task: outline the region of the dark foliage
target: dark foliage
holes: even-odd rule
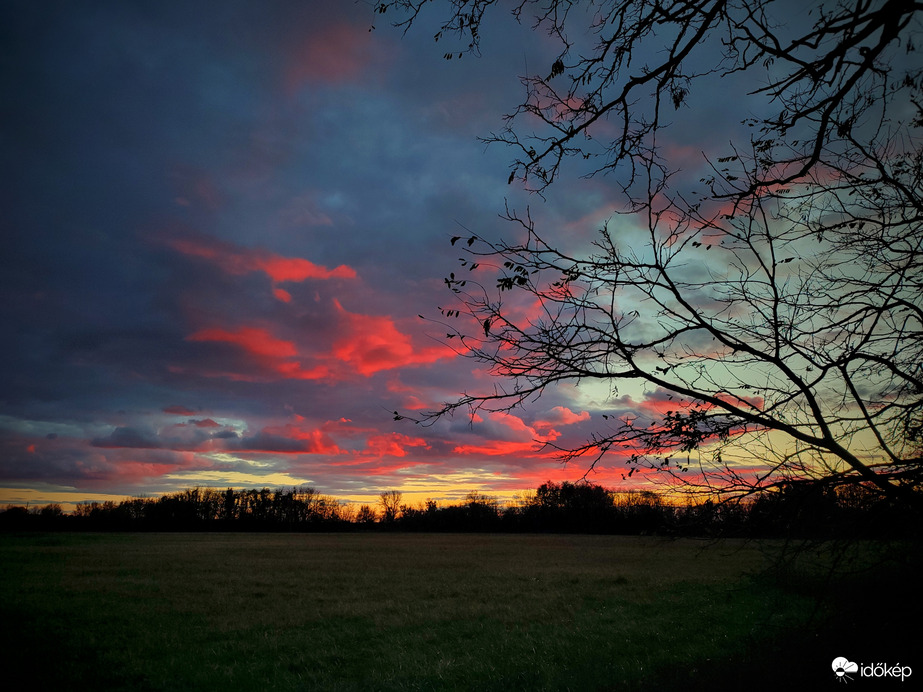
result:
[[[291,531],[389,530],[435,532],[548,532],[715,537],[856,538],[914,539],[921,519],[904,503],[891,502],[872,490],[856,486],[834,489],[813,484],[793,483],[746,503],[730,502],[673,503],[653,491],[612,490],[587,482],[547,482],[513,505],[504,506],[495,499],[473,491],[461,503],[441,506],[431,499],[418,506],[401,505],[379,516],[367,504],[356,510],[311,488],[233,490],[195,488],[154,498],[130,498],[117,503],[112,501],[81,504],[69,516],[56,504],[32,508],[10,506],[0,513],[0,530],[147,531]],[[390,491],[389,499],[400,499],[398,491]]]

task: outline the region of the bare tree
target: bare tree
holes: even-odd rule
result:
[[[369,524],[374,523],[377,519],[376,511],[368,505],[361,505],[356,515],[355,522],[361,524]]]
[[[389,490],[381,493],[379,497],[379,504],[382,509],[382,522],[387,523],[393,523],[399,516],[403,496],[401,492],[396,490]]]
[[[589,468],[611,453],[625,455],[630,469],[658,468],[687,487],[739,498],[794,482],[866,486],[885,497],[918,505],[923,474],[923,254],[923,62],[913,55],[921,33],[921,3],[910,0],[843,0],[807,8],[778,0],[598,0],[587,5],[565,0],[520,0],[512,9],[518,20],[534,13],[534,26],[560,39],[561,51],[543,74],[523,76],[524,98],[503,129],[485,140],[507,144],[515,153],[509,177],[542,194],[562,174],[566,160],[585,161],[587,175],[609,173],[623,200],[591,248],[565,249],[552,232],[540,234],[529,212],[504,211],[517,228],[517,242],[496,241],[477,234],[458,238],[469,255],[461,264],[472,271],[445,280],[461,301],[442,311],[448,335],[499,377],[495,390],[467,394],[417,421],[427,423],[458,410],[507,410],[526,405],[559,382],[603,381],[614,392],[634,381],[672,398],[676,406],[659,416],[600,410],[600,427],[585,443],[559,449],[565,462],[583,457]],[[670,118],[701,105],[695,95],[713,93],[720,79],[754,86],[733,96],[750,114],[741,140],[720,151],[703,151],[703,172],[691,179],[670,160]],[[462,38],[460,54],[479,52],[482,23],[496,0],[447,0],[438,4],[447,12],[440,34]],[[410,30],[428,0],[380,2],[379,12],[401,10],[397,25]],[[537,316],[522,318],[521,297],[539,305]]]

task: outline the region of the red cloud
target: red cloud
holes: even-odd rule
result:
[[[371,316],[347,312],[339,302],[335,301],[336,308],[339,312],[345,332],[333,345],[333,356],[339,360],[349,364],[359,373],[368,376],[382,370],[405,366],[427,364],[443,358],[451,358],[457,354],[445,345],[439,345],[422,348],[415,347],[409,336],[399,331],[391,318],[387,316]]]
[[[542,443],[534,441],[523,442],[498,440],[488,440],[480,444],[468,444],[458,445],[453,448],[453,452],[457,454],[468,455],[509,456],[551,456],[547,454],[538,454]]]
[[[275,372],[284,377],[290,379],[299,379],[308,380],[321,379],[330,375],[329,369],[323,365],[318,365],[312,368],[308,369],[303,368],[300,362],[285,362],[283,363],[277,363],[274,368]]]
[[[330,376],[340,377],[355,373],[368,376],[383,370],[431,363],[442,358],[454,358],[455,352],[442,344],[423,348],[415,346],[410,336],[399,331],[391,318],[386,316],[370,316],[348,312],[335,300],[340,322],[338,329],[340,335],[335,342],[330,353],[308,355],[316,364],[312,367],[304,367],[299,349],[293,341],[278,338],[262,327],[242,327],[232,330],[217,327],[202,329],[186,337],[188,341],[225,343],[234,345],[250,358],[248,365],[255,366],[255,370],[246,368],[242,371],[197,371],[202,375],[213,377],[225,377],[241,381],[259,381],[280,377],[288,379],[318,379]],[[188,368],[172,367],[173,372],[189,372]]]
[[[307,279],[356,278],[356,271],[345,265],[341,265],[332,270],[312,263],[302,258],[288,258],[262,251],[252,258],[255,266],[266,273],[275,282],[301,282]]]
[[[207,428],[222,427],[217,422],[209,418],[205,419],[199,420],[190,420],[189,422],[190,424],[200,428]]]
[[[658,388],[654,391],[645,393],[643,399],[636,401],[629,395],[623,396],[611,402],[620,409],[626,409],[637,413],[641,413],[651,418],[658,419],[668,412],[682,411],[688,409],[692,405],[689,401],[662,388]]]
[[[313,454],[340,455],[349,454],[360,464],[359,457],[406,457],[408,448],[417,447],[430,448],[424,439],[393,432],[387,433],[378,433],[372,429],[361,431],[351,429],[347,419],[328,421],[319,427],[307,426],[305,419],[300,416],[295,416],[295,422],[282,425],[265,427],[254,436],[242,438],[240,445],[241,451],[298,454],[308,453]],[[365,441],[365,449],[358,451],[348,451],[341,448],[331,433],[352,437],[369,433]]]
[[[200,330],[186,338],[191,341],[221,341],[236,344],[252,354],[277,358],[284,358],[296,356],[297,350],[292,342],[274,338],[266,329],[243,327],[234,332],[216,328]]]
[[[414,438],[401,434],[392,432],[384,434],[370,436],[366,441],[367,454],[378,457],[403,457],[407,455],[406,447],[421,447],[428,448],[429,446],[425,440],[421,438]]]
[[[436,403],[431,401],[427,403],[422,397],[422,393],[419,389],[411,387],[402,383],[399,378],[395,378],[388,381],[387,386],[387,391],[401,396],[402,398],[398,408],[409,411],[418,411],[436,407]]]
[[[260,248],[242,248],[220,240],[197,237],[168,238],[165,243],[182,254],[203,259],[215,264],[229,274],[240,275],[262,270],[274,284],[284,282],[302,282],[308,279],[324,280],[338,278],[355,278],[357,275],[354,269],[346,265],[340,265],[332,269],[311,262],[302,258],[282,256]],[[274,296],[285,303],[291,301],[291,294],[273,285]]]
[[[401,331],[390,317],[358,314],[346,311],[338,301],[334,300],[336,322],[327,329],[334,337],[329,351],[319,351],[320,344],[310,341],[301,343],[277,337],[265,327],[245,326],[233,328],[211,327],[198,330],[186,337],[187,341],[232,344],[247,358],[214,369],[178,366],[171,366],[171,371],[178,373],[194,372],[206,377],[224,377],[239,381],[269,381],[280,378],[313,380],[327,377],[342,379],[358,375],[369,376],[383,370],[429,364],[440,359],[455,357],[455,351],[442,344],[417,346],[412,336]],[[222,362],[217,359],[209,362]]]
[[[643,400],[636,402],[629,396],[625,396],[615,401],[621,406],[632,408],[654,418],[658,418],[669,412],[683,412],[693,407],[703,410],[710,410],[716,408],[713,404],[702,402],[692,402],[663,388],[659,388],[654,391],[646,393]],[[719,393],[714,397],[735,407],[744,408],[762,409],[764,402],[763,397],[740,397]]]
[[[493,412],[488,415],[486,420],[478,416],[473,421],[482,434],[486,433],[484,441],[477,444],[463,444],[455,446],[453,452],[461,454],[476,454],[492,456],[511,456],[548,457],[557,454],[553,450],[541,452],[542,443],[551,441],[559,437],[559,432],[549,428],[543,428],[541,432],[536,428],[528,426],[523,420],[511,414],[500,412]]]
[[[179,405],[172,405],[164,408],[162,412],[169,414],[186,416],[191,415],[195,415],[196,412],[186,407]]]
[[[765,401],[763,397],[755,396],[732,396],[728,394],[718,393],[714,397],[733,406],[743,409],[751,408],[762,411]]]
[[[306,429],[290,423],[283,426],[266,427],[254,436],[242,439],[242,446],[245,451],[257,451],[277,453],[342,454],[342,450],[326,432],[313,428]]]
[[[551,410],[551,414],[544,423],[550,425],[567,425],[590,420],[590,414],[586,410],[579,414],[576,414],[566,407],[556,406]]]
[[[505,484],[512,489],[526,488],[534,489],[546,481],[561,482],[567,481],[572,482],[578,481],[587,469],[583,466],[572,464],[566,465],[557,464],[544,466],[531,466],[512,476]],[[599,465],[585,478],[591,482],[610,488],[616,488],[625,483],[627,470],[621,467],[605,466]]]
[[[263,376],[251,374],[222,372],[199,372],[206,376],[227,377],[231,379],[243,381],[256,381],[267,378],[270,373],[288,379],[319,379],[329,374],[328,370],[323,364],[310,369],[304,369],[300,360],[290,360],[298,356],[298,350],[293,342],[276,338],[264,328],[242,327],[234,331],[217,328],[203,329],[187,337],[188,341],[211,342],[222,342],[234,344],[252,357],[253,364],[260,370],[265,371]]]

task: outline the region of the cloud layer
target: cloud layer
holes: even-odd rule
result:
[[[338,497],[368,500],[387,487],[452,499],[474,489],[503,496],[545,481],[580,478],[585,468],[563,468],[543,443],[582,439],[613,403],[566,387],[550,393],[528,411],[446,420],[428,428],[393,420],[393,411],[425,411],[466,391],[493,386],[488,375],[443,342],[444,332],[423,319],[452,299],[441,279],[455,268],[457,252],[447,241],[462,224],[490,236],[509,232],[496,215],[505,202],[537,204],[507,183],[506,151],[481,148],[474,136],[496,129],[520,97],[515,65],[549,56],[544,38],[500,15],[484,41],[483,59],[445,62],[426,30],[406,35],[378,26],[366,4],[333,1],[211,4],[209,14],[193,15],[183,3],[73,3],[47,11],[34,3],[14,3],[3,10],[4,145],[9,172],[1,224],[7,241],[0,262],[5,337],[0,345],[5,384],[0,409],[0,503],[66,492],[71,499],[162,492],[193,485],[242,486],[308,483]],[[611,190],[597,183],[562,190],[557,204],[537,205],[534,216],[565,229],[568,242],[585,242],[611,210]],[[623,471],[618,457],[598,469],[597,482],[617,484]],[[651,401],[623,401],[626,409],[657,405]]]

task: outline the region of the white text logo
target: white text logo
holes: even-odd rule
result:
[[[898,664],[893,665],[886,663],[857,664],[844,657],[836,657],[832,663],[832,668],[839,682],[847,682],[853,679],[857,673],[864,678],[893,678],[902,682],[912,674],[912,668]]]

